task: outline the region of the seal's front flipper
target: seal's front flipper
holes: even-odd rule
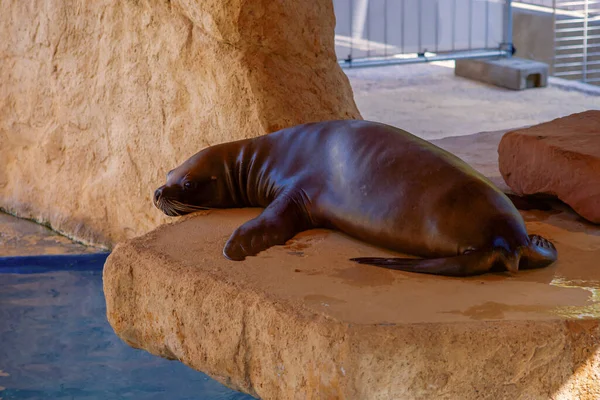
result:
[[[465,254],[446,258],[428,259],[394,258],[372,258],[364,257],[350,259],[361,264],[365,264],[403,271],[457,277],[463,277],[483,274],[497,268],[515,272],[518,270],[518,259],[506,257],[504,252],[499,249],[482,252],[472,252]]]
[[[292,196],[281,196],[273,201],[259,216],[247,222],[236,229],[227,242],[223,250],[224,257],[234,261],[242,261],[248,256],[253,256],[275,245],[282,245],[298,233],[305,230],[310,229],[311,225],[302,203],[301,199],[297,199]]]
[[[522,259],[520,266],[521,269],[533,269],[546,267],[557,260],[558,254],[556,249],[552,242],[538,235],[529,235],[529,245],[523,250],[521,255]]]

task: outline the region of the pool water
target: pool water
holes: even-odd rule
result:
[[[116,336],[106,320],[106,311],[102,285],[102,268],[105,256],[91,256],[84,262],[72,262],[76,258],[54,258],[52,262],[45,262],[43,257],[15,260],[0,259],[0,399],[170,399],[245,400],[253,398],[229,389],[205,375],[175,361],[169,361],[129,347]]]

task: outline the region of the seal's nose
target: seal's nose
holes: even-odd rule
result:
[[[154,193],[154,201],[156,204],[162,195],[163,189],[163,187],[159,187]]]

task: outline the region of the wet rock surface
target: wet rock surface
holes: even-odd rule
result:
[[[77,243],[66,237],[58,234],[50,229],[34,222],[22,219],[0,212],[0,257],[26,256],[37,255],[78,254],[96,253],[104,251],[102,248],[87,246]]]

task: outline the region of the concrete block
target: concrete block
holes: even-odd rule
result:
[[[503,58],[483,60],[457,60],[455,67],[455,75],[515,90],[520,90],[537,87],[543,87],[547,86],[549,68],[547,64],[540,62],[513,57],[509,58]]]

